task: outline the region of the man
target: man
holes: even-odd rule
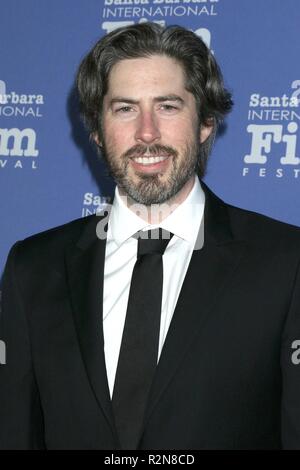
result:
[[[100,149],[117,184],[113,206],[109,216],[91,216],[31,237],[14,245],[8,258],[5,273],[0,335],[7,347],[7,364],[0,369],[0,448],[95,449],[261,449],[300,448],[300,369],[298,352],[300,335],[300,280],[299,276],[300,238],[299,229],[226,204],[216,197],[202,181],[210,148],[219,122],[231,108],[231,97],[223,86],[221,74],[214,58],[200,38],[181,27],[161,27],[150,22],[118,29],[100,40],[82,62],[77,80],[83,116],[92,138]]]

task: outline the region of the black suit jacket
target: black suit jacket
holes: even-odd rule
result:
[[[300,280],[299,276],[300,230],[257,214],[227,205],[215,196],[203,184],[206,194],[204,221],[205,238],[202,250],[194,251],[163,349],[150,393],[139,449],[259,449],[300,448],[300,367],[294,341],[300,339]],[[0,448],[97,449],[120,449],[114,422],[106,374],[102,322],[102,295],[105,242],[96,237],[97,216],[91,216],[31,237],[14,245],[7,260],[3,291],[3,308],[0,325],[0,338],[7,343],[7,364],[0,366]]]

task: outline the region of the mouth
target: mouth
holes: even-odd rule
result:
[[[143,157],[138,157],[132,158],[133,161],[140,164],[147,165],[156,164],[166,160],[166,159],[170,157],[166,156],[150,157],[145,156]]]
[[[132,166],[138,170],[141,171],[153,171],[151,172],[159,171],[163,170],[167,165],[168,159],[169,161],[170,156],[166,155],[168,156],[151,156],[133,157],[131,158]]]

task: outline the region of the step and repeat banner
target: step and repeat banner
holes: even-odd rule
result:
[[[147,21],[183,25],[201,36],[214,53],[222,69],[226,85],[233,94],[234,108],[217,140],[212,153],[205,181],[214,192],[226,201],[240,207],[255,211],[285,222],[300,226],[300,147],[299,143],[300,95],[300,0],[0,0],[0,194],[1,220],[0,275],[3,269],[10,246],[16,241],[35,233],[93,213],[110,198],[113,192],[113,183],[105,174],[105,167],[91,146],[79,117],[74,82],[76,71],[81,60],[97,39],[117,27]]]

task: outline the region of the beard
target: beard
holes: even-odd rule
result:
[[[158,144],[154,144],[150,146],[140,144],[131,148],[120,156],[115,155],[114,150],[109,150],[103,138],[102,154],[106,162],[110,176],[114,179],[116,183],[134,202],[148,206],[155,204],[161,204],[173,199],[196,171],[200,152],[200,143],[196,137],[192,143],[187,142],[181,155],[175,148]],[[130,174],[129,166],[131,157],[141,157],[146,154],[152,156],[168,156],[171,160],[169,164],[170,168],[167,169],[168,175],[158,173],[146,173],[135,171],[134,179]]]

